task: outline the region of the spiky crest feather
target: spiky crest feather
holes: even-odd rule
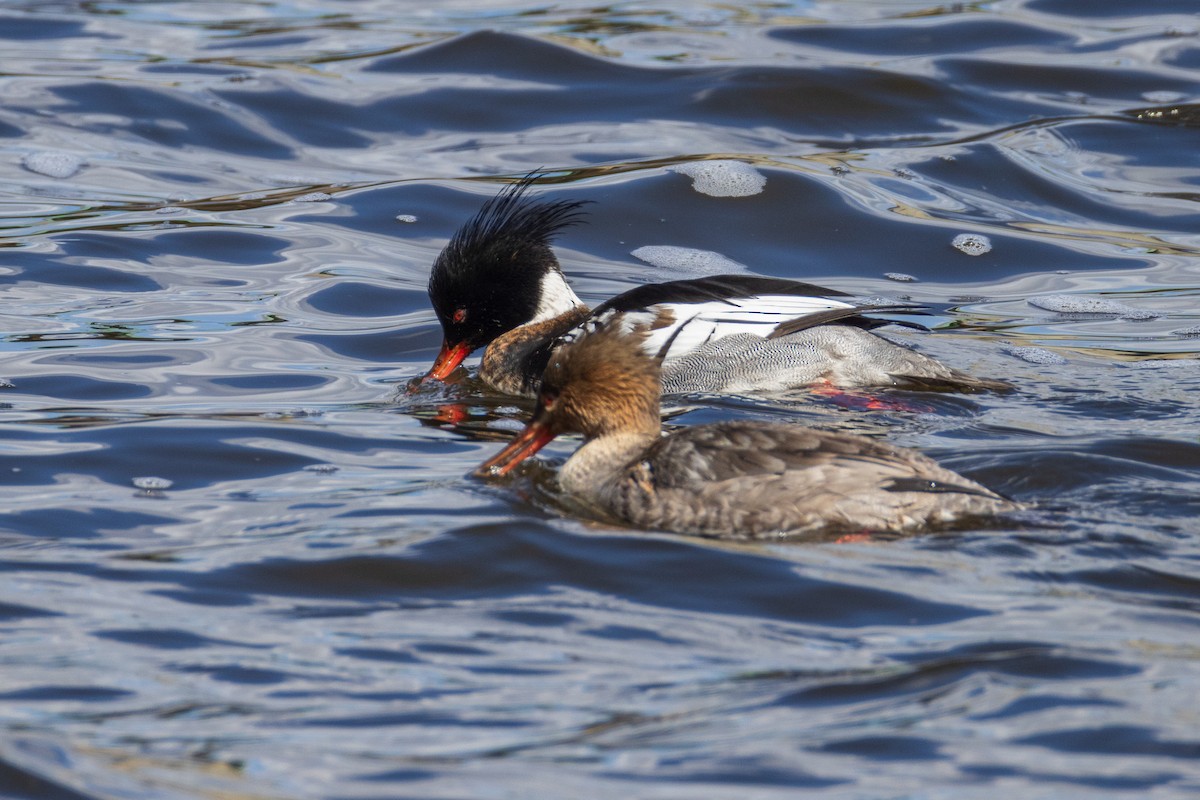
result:
[[[464,343],[473,349],[487,345],[498,336],[536,318],[542,311],[546,275],[562,272],[549,243],[564,227],[581,221],[583,201],[539,201],[526,194],[541,175],[535,171],[519,179],[488,200],[470,220],[455,232],[434,263],[427,290],[448,342]]]
[[[542,175],[530,173],[506,187],[488,200],[472,218],[455,232],[437,260],[431,279],[431,285],[443,273],[453,274],[463,270],[475,278],[483,267],[502,269],[520,269],[515,256],[525,249],[548,248],[554,237],[566,227],[582,221],[584,215],[580,209],[589,201],[562,200],[541,201],[527,195]]]

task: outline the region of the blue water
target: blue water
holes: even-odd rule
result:
[[[1200,789],[1200,104],[1200,14],[1192,0],[1129,3],[1032,0],[936,6],[911,1],[516,5],[510,2],[8,2],[0,10],[0,325],[0,505],[0,796],[15,798],[733,798],[1196,797]],[[631,253],[649,245],[711,251],[757,274],[795,277],[861,295],[910,298],[931,306],[933,333],[895,336],[961,369],[1014,382],[1016,393],[965,397],[886,392],[895,409],[865,410],[802,392],[781,399],[685,397],[670,408],[672,425],[751,417],[851,430],[922,450],[1032,509],[995,527],[912,537],[745,546],[600,526],[572,517],[549,477],[574,444],[558,441],[520,481],[488,486],[467,476],[521,422],[524,406],[469,381],[400,400],[395,391],[430,365],[441,336],[424,292],[429,266],[449,236],[509,179],[543,167],[543,197],[589,200],[587,223],[563,233],[557,250],[573,287],[591,303],[641,282],[685,276],[696,265],[646,264]],[[709,158],[738,160],[766,178],[762,192],[740,198],[705,195],[674,167]],[[1045,308],[1059,294],[1074,302],[1117,301],[1135,313],[1079,314]],[[986,235],[993,249],[973,257],[950,245],[957,234]]]

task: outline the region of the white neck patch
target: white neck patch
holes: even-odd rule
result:
[[[569,286],[561,272],[557,270],[550,270],[543,275],[540,285],[539,302],[533,318],[529,322],[541,322],[551,319],[569,311],[583,303]]]

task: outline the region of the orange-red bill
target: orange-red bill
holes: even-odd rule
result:
[[[471,353],[471,349],[465,342],[452,345],[445,339],[432,367],[422,379],[412,384],[408,388],[409,393],[415,392],[418,386],[431,380],[444,381],[465,359]]]
[[[552,432],[546,424],[537,419],[528,424],[518,436],[496,455],[478,467],[473,474],[477,477],[497,477],[505,475],[525,459],[534,454],[555,438],[556,434]]]

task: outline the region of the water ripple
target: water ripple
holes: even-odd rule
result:
[[[507,0],[451,0],[432,9],[377,1],[114,3],[8,3],[0,14],[5,101],[0,111],[0,375],[0,473],[7,489],[0,531],[0,620],[4,625],[0,791],[25,798],[376,797],[647,797],[939,796],[1196,795],[1198,570],[1197,313],[1200,52],[1193,0],[947,4],[911,2],[518,6]],[[730,545],[582,522],[551,479],[568,441],[508,487],[486,486],[466,474],[521,423],[529,404],[492,394],[464,373],[410,396],[400,390],[429,366],[442,338],[424,291],[430,265],[450,235],[508,180],[538,167],[543,198],[588,200],[588,219],[555,242],[570,283],[587,302],[709,262],[927,305],[930,334],[898,329],[885,334],[967,371],[1013,381],[1015,392],[965,397],[882,390],[884,410],[799,390],[779,398],[677,397],[668,408],[670,426],[749,417],[853,431],[919,449],[1029,506],[1002,528],[790,545]],[[735,164],[757,189],[736,197],[697,192],[680,169]],[[952,244],[961,233],[988,239],[992,249],[969,257]]]

